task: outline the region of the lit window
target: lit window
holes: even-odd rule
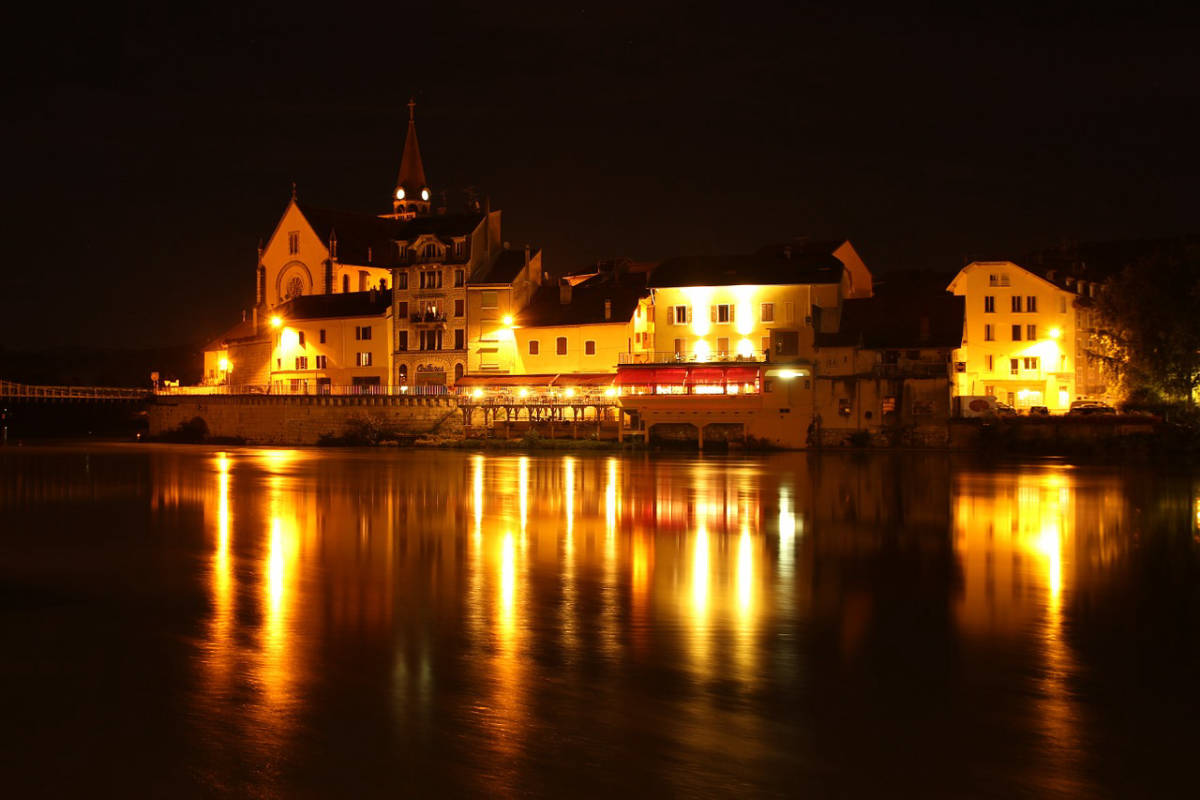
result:
[[[367,367],[372,366],[372,352],[358,352],[356,355],[356,366],[363,367]]]

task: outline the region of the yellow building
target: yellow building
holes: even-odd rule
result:
[[[1008,261],[971,262],[956,275],[947,290],[966,299],[966,322],[963,344],[955,358],[958,363],[954,389],[957,396],[991,395],[1021,410],[1043,405],[1056,412],[1066,411],[1077,396],[1075,375],[1077,351],[1075,294],[1036,274]]]
[[[492,260],[472,274],[466,292],[467,315],[468,371],[472,374],[505,374],[520,371],[517,367],[517,345],[514,332],[518,315],[528,304],[545,280],[540,251],[532,248],[514,249],[505,246]]]
[[[653,345],[645,359],[652,361],[686,361],[693,362],[762,359],[768,351],[778,358],[811,358],[816,332],[837,330],[842,299],[871,296],[872,276],[849,242],[803,242],[767,247],[754,254],[670,258],[652,272],[648,285],[653,291]]]
[[[276,394],[353,394],[386,392],[391,374],[391,297],[387,292],[369,291],[342,294],[299,296],[273,309],[268,325],[271,331],[270,392]]]

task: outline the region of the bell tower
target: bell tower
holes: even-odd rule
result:
[[[410,219],[416,216],[430,214],[432,194],[425,177],[415,126],[415,100],[411,99],[407,105],[409,112],[408,128],[400,167],[392,198],[393,216],[399,219]]]

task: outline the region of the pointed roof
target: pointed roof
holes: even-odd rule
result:
[[[406,194],[414,198],[420,190],[427,187],[426,179],[420,154],[414,119],[415,101],[410,99],[408,104],[409,112],[409,123],[399,172],[396,187],[404,187]]]

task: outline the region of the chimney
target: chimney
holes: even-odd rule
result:
[[[611,320],[612,318],[612,302],[609,298],[604,301],[604,317],[606,321]]]
[[[560,278],[560,304],[565,305],[569,305],[572,300],[572,286],[567,278]]]

